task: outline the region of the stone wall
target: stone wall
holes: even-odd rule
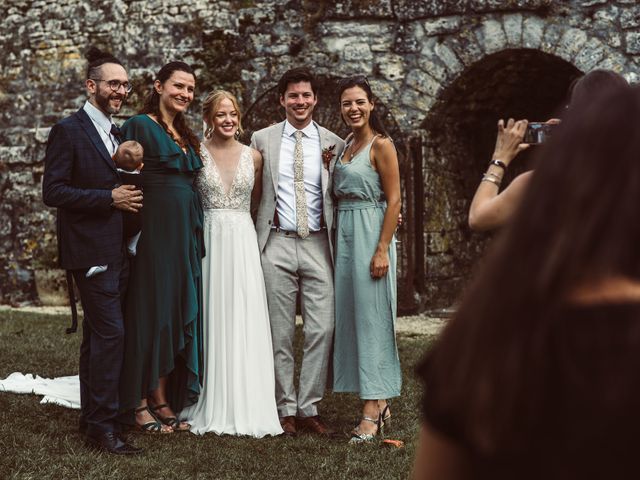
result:
[[[126,63],[135,87],[123,116],[134,113],[158,68],[166,61],[180,58],[197,66],[199,95],[214,87],[226,87],[238,94],[246,111],[274,86],[279,76],[291,66],[307,64],[320,75],[333,78],[365,73],[410,147],[404,154],[405,209],[411,212],[404,234],[402,289],[405,309],[448,306],[459,291],[483,245],[484,237],[469,233],[465,219],[469,201],[492,146],[496,119],[502,115],[515,114],[538,120],[554,111],[561,99],[561,91],[575,74],[597,68],[613,68],[635,83],[640,52],[640,8],[635,1],[461,0],[442,1],[378,0],[203,1],[149,0],[5,0],[0,8],[0,190],[0,298],[3,303],[38,303],[34,274],[55,266],[55,213],[42,204],[40,190],[45,144],[50,125],[81,106],[85,98],[83,53],[92,45],[111,50]],[[198,101],[192,109],[193,125],[199,125]]]

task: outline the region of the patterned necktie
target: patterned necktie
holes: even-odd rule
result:
[[[306,238],[309,234],[306,195],[305,191],[302,139],[303,133],[299,130],[294,133],[296,142],[294,152],[294,187],[296,207],[296,230],[300,238]]]

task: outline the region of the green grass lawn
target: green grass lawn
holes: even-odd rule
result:
[[[77,430],[78,412],[53,405],[41,405],[37,396],[0,393],[0,478],[23,479],[68,479],[72,478],[119,479],[189,479],[193,478],[230,479],[393,479],[408,478],[418,433],[420,388],[411,371],[431,341],[432,337],[402,335],[398,339],[403,371],[403,396],[391,402],[393,417],[386,431],[386,437],[405,441],[404,449],[386,447],[381,444],[348,445],[348,432],[355,424],[361,408],[360,400],[354,395],[328,393],[321,405],[321,413],[329,423],[344,432],[344,438],[327,439],[305,434],[293,439],[283,437],[259,439],[226,436],[181,434],[166,436],[135,436],[135,443],[146,448],[145,454],[129,458],[93,453],[86,449]],[[17,312],[0,312],[0,379],[15,371],[50,377],[76,374],[81,334],[67,335],[63,331],[69,323],[69,317]]]

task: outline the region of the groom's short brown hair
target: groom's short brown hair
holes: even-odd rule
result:
[[[309,82],[314,95],[317,96],[317,83],[315,78],[311,72],[307,67],[296,67],[298,68],[291,69],[285,72],[280,79],[278,83],[278,90],[279,98],[284,96],[285,93],[289,84],[303,82]]]

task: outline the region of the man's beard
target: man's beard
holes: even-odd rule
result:
[[[96,92],[95,98],[95,102],[102,111],[110,115],[118,113],[120,109],[120,107],[117,108],[110,105],[109,100],[112,98],[118,98],[118,96],[110,91],[105,97],[99,87]]]

